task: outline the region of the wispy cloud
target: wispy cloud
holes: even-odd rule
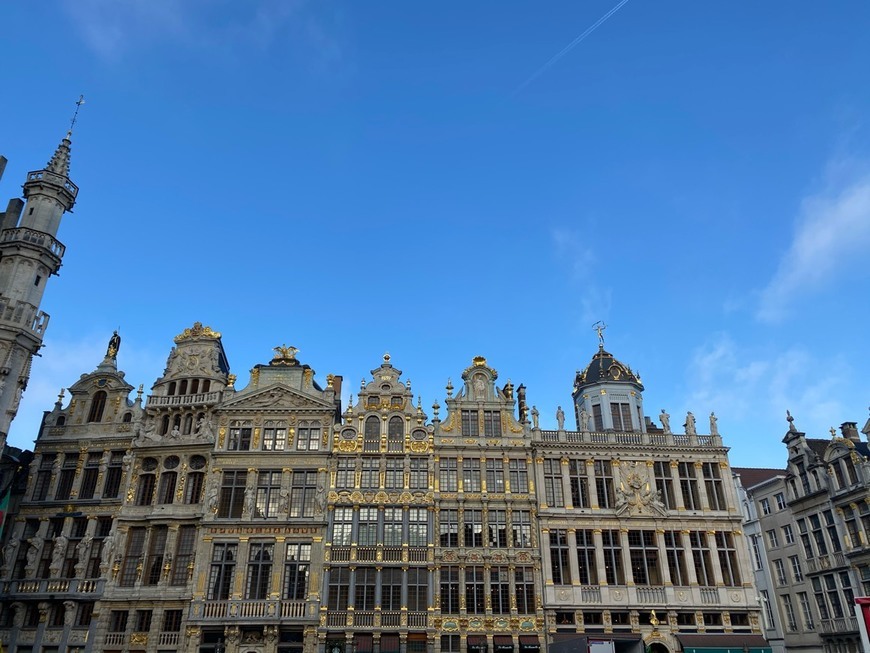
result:
[[[848,269],[850,260],[855,262],[854,269],[858,269],[858,256],[870,246],[870,172],[854,175],[852,163],[839,162],[829,167],[829,182],[824,190],[803,200],[792,240],[781,259],[776,273],[762,292],[757,315],[762,321],[775,322],[785,317],[793,301],[803,294],[819,290],[834,281]]]
[[[694,352],[687,373],[686,384],[691,389],[684,410],[692,410],[698,415],[716,411],[736,423],[752,422],[762,429],[769,425],[781,424],[783,433],[785,429],[785,412],[788,408],[797,413],[799,426],[816,437],[823,435],[833,416],[842,416],[846,408],[839,398],[850,375],[848,362],[841,357],[821,359],[800,348],[791,348],[776,352],[765,351],[763,355],[739,344],[726,334],[716,334]]]
[[[591,245],[593,239],[585,237],[577,230],[561,228],[556,228],[551,231],[551,237],[554,248],[556,259],[569,270],[572,281],[581,286],[579,297],[580,323],[584,329],[594,322],[608,318],[612,303],[612,292],[610,288],[600,286],[595,271],[596,254]]]
[[[316,54],[322,64],[340,60],[342,51],[339,43],[309,7],[306,0],[192,0],[64,0],[64,6],[77,32],[88,47],[105,59],[116,60],[131,51],[156,44],[168,44],[204,49],[215,47],[241,46],[265,50],[287,32],[292,33],[294,43],[300,43]]]

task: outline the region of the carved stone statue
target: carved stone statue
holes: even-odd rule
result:
[[[12,536],[3,550],[3,568],[10,568],[15,564],[17,551],[19,544],[19,540]]]
[[[249,516],[254,517],[256,510],[256,489],[251,487],[245,488],[244,499],[244,505],[245,511]]]
[[[42,541],[37,535],[28,540],[29,548],[26,554],[26,570],[27,575],[31,575],[35,570],[37,559]]]
[[[693,414],[690,410],[687,414],[685,425],[685,433],[688,435],[696,435],[696,422]]]
[[[206,508],[211,512],[216,514],[218,507],[219,487],[215,484],[211,484],[208,490],[206,500]]]
[[[59,574],[64,561],[65,556],[68,543],[68,538],[62,534],[60,534],[54,538],[54,546],[52,554],[52,558],[50,566],[50,570],[54,573]]]
[[[290,492],[287,488],[282,487],[279,491],[279,512],[285,513],[289,510],[289,506]]]
[[[556,417],[558,429],[560,431],[564,431],[565,414],[560,405],[557,408]]]
[[[589,432],[590,415],[584,407],[580,412],[580,427],[583,432]]]
[[[537,408],[533,405],[531,410],[531,414],[533,426],[534,430],[539,428],[539,412]]]
[[[107,568],[111,565],[115,547],[115,536],[113,530],[104,538],[102,546],[101,557],[101,568],[105,566]]]
[[[661,422],[663,431],[667,434],[671,433],[670,420],[670,415],[664,410],[666,409],[661,409],[661,413],[659,417]]]
[[[210,419],[207,417],[202,417],[197,421],[195,433],[198,438],[205,440],[209,442],[214,442],[214,431]]]
[[[121,338],[119,335],[117,330],[115,330],[109,341],[106,354],[106,357],[114,358],[116,356],[121,344]]]
[[[711,412],[710,417],[710,435],[719,435],[717,422],[718,420],[714,412]]]
[[[73,601],[65,601],[63,604],[65,609],[64,620],[65,626],[70,627],[74,625],[76,614],[76,610],[77,604]]]

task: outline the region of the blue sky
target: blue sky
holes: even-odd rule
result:
[[[524,383],[546,426],[554,426],[556,405],[569,406],[573,376],[597,350],[592,322],[605,320],[608,351],[643,374],[647,414],[715,414],[735,465],[781,466],[786,408],[810,436],[825,438],[831,425],[867,419],[870,215],[870,38],[870,4],[854,2],[630,2],[530,84],[523,82],[615,5],[614,1],[461,3],[252,0],[49,0],[39,3],[4,3],[3,81],[7,99],[0,106],[0,151],[10,159],[0,193],[14,197],[26,171],[43,166],[65,131],[76,97],[87,97],[73,139],[72,178],[81,188],[74,214],[65,217],[59,237],[68,247],[60,277],[50,281],[43,306],[53,319],[9,441],[21,447],[33,442],[42,410],[50,409],[58,391],[98,365],[112,330],[120,326],[123,342],[118,362],[132,384],[150,386],[162,371],[174,336],[197,319],[220,331],[240,387],[252,365],[270,360],[274,345],[292,344],[319,375],[344,374],[346,396],[389,351],[428,409],[477,354],[485,355],[505,382]]]

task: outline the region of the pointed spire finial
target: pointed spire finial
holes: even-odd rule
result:
[[[83,95],[81,95],[76,103],[76,108],[74,112],[66,138],[70,139],[74,128],[81,105],[85,103]]]
[[[794,418],[791,414],[789,410],[786,411],[787,415],[787,420],[789,424],[789,432],[796,432],[796,428],[794,424]]]

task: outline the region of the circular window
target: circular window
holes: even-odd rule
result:
[[[169,469],[173,469],[177,468],[180,463],[179,457],[174,455],[167,457],[164,461],[164,468]]]
[[[425,430],[421,429],[415,429],[412,434],[412,437],[416,440],[424,440],[427,436],[427,434]]]
[[[206,466],[206,461],[205,457],[198,455],[193,455],[190,460],[190,469],[197,470],[202,469]]]
[[[356,433],[354,429],[344,429],[341,433],[341,438],[348,440],[356,438]]]
[[[156,469],[158,464],[157,459],[150,457],[148,457],[142,460],[142,470],[147,471],[152,471]]]

